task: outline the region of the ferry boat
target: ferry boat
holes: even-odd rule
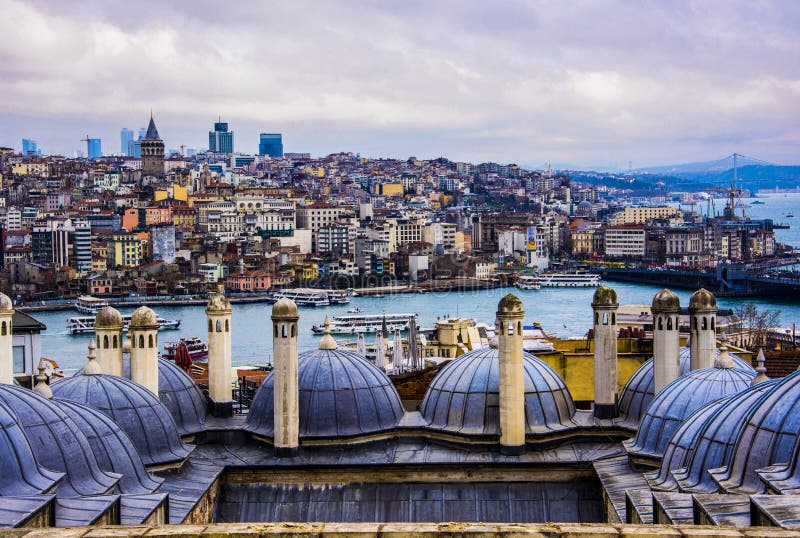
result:
[[[396,330],[404,331],[408,330],[412,321],[418,329],[419,327],[417,314],[411,313],[398,313],[394,314],[359,314],[335,316],[331,318],[329,327],[331,334],[357,334],[361,333],[366,334],[376,333],[380,330],[385,322],[387,331],[392,333]],[[310,329],[316,334],[322,334],[325,330],[324,325],[315,325]]]
[[[70,334],[83,334],[95,332],[94,326],[95,316],[79,316],[67,318],[67,328]],[[159,316],[157,319],[160,330],[177,330],[180,326],[181,320],[168,320]],[[130,314],[122,315],[123,325],[123,331],[127,331],[131,316]]]
[[[85,295],[78,298],[74,305],[75,309],[81,313],[95,315],[102,309],[109,306],[108,300],[87,295]]]
[[[351,300],[351,293],[347,290],[333,290],[302,288],[289,289],[279,290],[272,293],[272,301],[275,302],[283,298],[287,298],[292,300],[299,306],[310,306],[314,307],[321,306],[328,306],[332,304],[348,304]]]
[[[540,290],[541,284],[538,276],[532,275],[522,275],[517,278],[515,285],[519,288],[525,290]]]
[[[539,282],[542,287],[596,287],[600,285],[600,276],[592,273],[544,273],[539,276]]]
[[[162,356],[163,359],[173,360],[176,351],[179,345],[182,344],[186,345],[192,362],[201,362],[208,359],[208,348],[205,342],[196,337],[191,337],[189,338],[182,338],[177,342],[169,342],[164,345],[165,352]]]

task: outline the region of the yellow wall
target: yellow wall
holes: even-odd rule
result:
[[[402,197],[404,193],[403,185],[400,183],[383,183],[381,186],[383,196],[398,197]]]

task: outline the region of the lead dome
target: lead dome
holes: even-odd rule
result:
[[[6,312],[13,311],[13,302],[6,294],[0,293],[0,311]]]
[[[421,406],[421,412],[429,428],[468,435],[496,435],[500,434],[499,413],[499,354],[496,348],[472,350],[455,359],[445,366],[432,381]],[[524,377],[526,434],[539,434],[566,429],[576,426],[572,419],[575,413],[574,403],[563,381],[549,365],[532,355],[525,353],[523,357]]]
[[[272,306],[271,316],[275,318],[282,318],[295,319],[299,317],[297,306],[292,300],[285,298],[281,298]]]
[[[161,403],[168,409],[178,428],[178,433],[182,436],[197,434],[204,430],[205,420],[207,416],[206,401],[198,386],[188,374],[173,362],[163,359],[158,359],[159,383],[158,392]]]
[[[399,396],[386,374],[357,353],[336,349],[318,349],[301,353],[298,358],[299,438],[325,438],[358,436],[394,429],[404,414]],[[264,381],[254,397],[247,419],[246,429],[257,436],[271,438],[274,431],[274,374],[270,374]]]
[[[158,316],[152,309],[146,306],[141,306],[135,310],[131,316],[129,327],[130,329],[140,328],[149,329],[158,327]]]
[[[693,293],[690,298],[689,305],[689,311],[698,310],[717,310],[717,304],[716,297],[706,289],[702,288]]]
[[[218,293],[213,293],[209,299],[206,310],[207,313],[212,313],[216,312],[223,313],[231,313],[231,306],[230,302],[224,294]]]
[[[618,306],[617,298],[617,294],[615,290],[607,286],[602,285],[598,287],[593,296],[592,307],[613,307]]]
[[[121,329],[123,326],[123,321],[122,316],[118,310],[108,305],[99,311],[95,318],[94,327],[97,328]]]
[[[652,312],[676,312],[680,310],[680,299],[675,293],[667,289],[663,289],[654,296],[651,309]]]

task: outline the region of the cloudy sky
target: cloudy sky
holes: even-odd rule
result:
[[[500,2],[447,0],[303,1],[65,1],[0,0],[0,145],[20,148],[22,136],[37,139],[45,152],[73,153],[85,135],[102,138],[105,153],[119,153],[119,129],[145,127],[151,107],[167,147],[207,147],[207,132],[219,114],[232,125],[237,151],[256,152],[259,132],[283,132],[286,151],[306,151],[316,155],[352,150],[370,156],[446,156],[455,160],[516,162],[539,167],[545,162],[605,166],[642,166],[717,159],[735,151],[777,163],[800,163],[800,2],[744,0],[591,2],[585,1]]]

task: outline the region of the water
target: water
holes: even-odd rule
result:
[[[497,303],[506,293],[513,292],[524,301],[526,325],[538,321],[547,332],[563,337],[583,335],[591,324],[591,301],[595,288],[544,288],[540,290],[504,289],[467,292],[388,295],[381,298],[369,297],[354,297],[349,305],[338,305],[321,308],[300,308],[299,345],[301,351],[316,348],[319,337],[311,332],[312,325],[321,324],[326,314],[330,316],[346,314],[347,310],[356,306],[364,313],[417,312],[422,328],[432,328],[438,317],[455,316],[471,318],[490,324],[494,321]],[[272,305],[263,303],[234,305],[232,319],[232,349],[234,366],[270,362],[272,355],[272,339],[269,318]],[[42,337],[42,356],[55,360],[68,374],[83,366],[89,335],[72,336],[66,330],[66,318],[77,314],[70,311],[33,313],[34,317],[48,326]],[[160,344],[183,337],[196,336],[206,340],[206,320],[203,306],[186,307],[159,307],[155,309],[163,318],[181,320],[180,330],[160,332],[159,336]],[[653,295],[661,288],[653,286],[613,282],[608,284],[616,289],[620,304],[651,304]],[[764,300],[754,300],[760,307],[781,309],[781,325],[790,327],[793,322],[800,324],[800,297],[792,301],[777,303]],[[720,308],[731,308],[745,300],[719,299]],[[683,305],[687,305],[691,290],[675,290]],[[125,314],[133,309],[120,309]],[[375,336],[367,336],[368,344]]]

